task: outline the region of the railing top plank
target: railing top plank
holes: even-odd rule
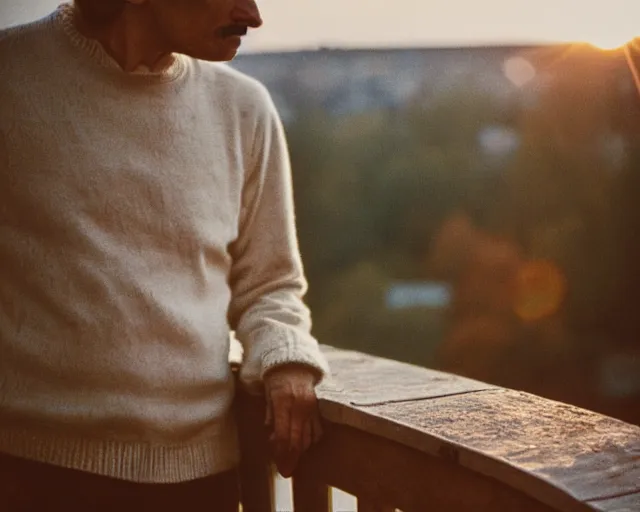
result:
[[[591,502],[591,503],[597,511],[606,512],[638,512],[640,509],[640,493],[633,493],[633,494],[597,501]]]
[[[343,402],[347,405],[360,406],[370,406],[388,403],[403,402],[476,392],[485,390],[500,389],[496,386],[470,379],[391,360],[375,357],[358,352],[346,351],[323,345],[323,351],[330,361],[333,379],[321,388],[322,397],[338,402]]]
[[[455,376],[362,354],[323,347],[332,367],[334,378],[320,388],[321,409],[326,419],[372,433],[431,455],[438,456],[500,481],[558,510],[569,511],[591,510],[614,511],[631,510],[640,511],[640,428],[615,419],[569,405]]]

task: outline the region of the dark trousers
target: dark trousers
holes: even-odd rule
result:
[[[237,472],[233,471],[189,482],[173,484],[140,484],[53,466],[0,454],[0,512],[108,512],[238,512],[239,500],[239,488]]]

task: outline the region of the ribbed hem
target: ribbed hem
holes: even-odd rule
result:
[[[234,421],[227,421],[225,425],[215,430],[207,436],[197,441],[183,444],[168,445],[110,440],[102,440],[52,435],[50,432],[0,427],[0,452],[10,455],[57,466],[139,483],[176,483],[189,481],[220,473],[238,466],[240,455]]]

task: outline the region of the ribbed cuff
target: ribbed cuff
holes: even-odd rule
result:
[[[262,367],[261,378],[264,378],[265,374],[271,370],[278,367],[293,364],[308,366],[316,372],[318,376],[318,384],[328,375],[329,371],[328,364],[320,350],[315,347],[309,347],[308,344],[296,343],[290,343],[285,346],[274,349],[264,354],[262,361]]]
[[[250,391],[259,392],[265,373],[277,367],[292,364],[306,365],[313,369],[318,375],[318,384],[331,373],[327,360],[322,353],[316,340],[310,335],[292,328],[278,329],[271,329],[265,328],[256,333],[251,340],[244,342],[244,359],[241,372],[241,379],[243,383]]]

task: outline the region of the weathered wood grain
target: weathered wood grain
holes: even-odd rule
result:
[[[323,346],[323,350],[330,362],[333,378],[321,386],[318,394],[325,399],[357,406],[372,405],[393,402],[398,402],[453,395],[491,389],[496,389],[496,387],[485,383],[433,370],[428,370],[411,365],[355,352],[339,350]]]
[[[493,477],[553,506],[558,510],[575,510],[583,508],[579,503],[640,491],[640,428],[596,413],[524,393],[497,388],[459,393],[435,393],[423,400],[407,400],[389,399],[391,393],[385,390],[385,375],[392,374],[394,364],[399,364],[393,382],[393,396],[402,396],[402,379],[406,377],[414,390],[421,373],[427,382],[433,371],[413,367],[407,372],[405,366],[390,360],[383,364],[376,358],[360,354],[356,355],[328,350],[327,354],[332,365],[337,359],[339,371],[334,378],[349,397],[352,389],[357,389],[358,403],[375,405],[354,407],[346,405],[351,401],[328,393],[322,396],[321,409],[327,419],[378,435],[432,455],[439,455],[480,473]],[[381,378],[371,371],[384,366],[385,372]],[[349,364],[356,365],[363,371],[348,372]],[[365,379],[364,367],[370,372]]]
[[[318,492],[324,512],[324,495],[315,481],[335,486],[361,498],[364,507],[385,504],[396,506],[405,512],[441,511],[543,511],[582,512],[598,510],[604,512],[640,512],[640,428],[599,414],[520,392],[508,390],[471,380],[366,355],[323,347],[335,375],[319,389],[320,407],[327,430],[326,440],[305,457],[298,471],[300,491],[297,510],[306,510],[302,503],[315,503],[311,496]],[[245,468],[243,479],[246,485],[258,488],[264,502],[268,493],[258,477]],[[263,505],[244,512],[271,511]],[[247,440],[248,430],[242,443],[257,443],[256,439]],[[257,421],[246,411],[245,421]],[[266,465],[264,449],[259,463]]]
[[[551,498],[555,491],[539,484],[545,482],[582,501],[586,501],[624,494],[640,490],[640,429],[617,420],[575,407],[519,392],[505,390],[497,392],[487,392],[427,401],[369,407],[367,412],[407,426],[424,434],[437,436],[448,443],[450,451],[456,451],[461,464],[504,481],[526,492],[535,491],[534,497],[554,504]]]
[[[617,497],[604,500],[593,501],[589,503],[597,510],[603,512],[636,512],[640,511],[640,492]]]

